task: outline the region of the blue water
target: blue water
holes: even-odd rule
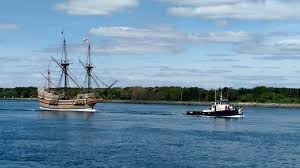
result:
[[[155,168],[192,167],[231,167],[300,167],[300,109],[245,108],[245,118],[230,118],[232,119],[193,117],[184,115],[185,110],[202,109],[206,107],[198,107],[163,105],[140,105],[118,104],[98,104],[95,109],[99,110],[95,114],[83,113],[66,113],[38,111],[38,103],[34,101],[0,101],[0,167],[125,167],[151,167]]]

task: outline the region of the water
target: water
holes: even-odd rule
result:
[[[101,104],[96,105],[97,113],[93,114],[85,113],[65,113],[38,111],[38,103],[33,101],[0,101],[0,167],[136,167],[151,167],[155,168],[162,167],[223,167],[300,167],[300,109],[246,108],[245,118],[230,118],[232,119],[193,117],[184,115],[185,110],[202,109],[206,107],[197,107],[162,105]]]

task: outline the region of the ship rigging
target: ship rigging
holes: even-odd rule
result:
[[[53,57],[51,58],[57,65],[61,69],[61,73],[58,86],[56,86],[51,79],[51,74],[49,64],[48,67],[48,72],[47,76],[43,74],[41,75],[47,80],[47,86],[42,89],[38,89],[39,100],[41,109],[45,110],[66,111],[89,111],[93,112],[95,104],[103,101],[103,98],[96,99],[92,93],[78,94],[76,98],[70,98],[66,95],[66,91],[70,86],[70,81],[72,81],[78,88],[82,88],[75,79],[69,70],[70,63],[68,59],[66,40],[64,36],[62,50],[62,56],[60,62]],[[88,90],[90,91],[92,87],[92,80],[99,89],[101,87],[95,78],[96,75],[92,72],[94,67],[91,60],[91,44],[86,40],[88,45],[88,49],[87,60],[84,64],[80,59],[79,61],[84,68],[86,72],[87,86]],[[63,81],[63,85],[64,93],[62,94],[57,94],[53,91],[52,87],[60,87]],[[100,81],[105,87],[104,92],[109,89],[117,83],[117,80],[112,83],[111,85],[107,85],[107,84],[100,80]]]

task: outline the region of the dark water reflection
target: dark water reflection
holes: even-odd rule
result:
[[[86,112],[66,112],[50,111],[44,111],[40,110],[42,111],[38,111],[40,115],[41,119],[65,119],[76,118],[84,120],[88,120],[96,113]]]
[[[96,113],[56,112],[39,111],[37,102],[0,101],[0,167],[156,167],[261,167],[300,167],[300,109],[292,109],[246,108],[245,118],[217,118],[193,117],[184,115],[185,110],[193,110],[206,107],[198,107],[158,105],[98,104]]]

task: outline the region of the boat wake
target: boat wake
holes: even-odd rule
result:
[[[242,115],[234,115],[232,116],[228,116],[218,117],[221,118],[244,118],[246,116]]]

